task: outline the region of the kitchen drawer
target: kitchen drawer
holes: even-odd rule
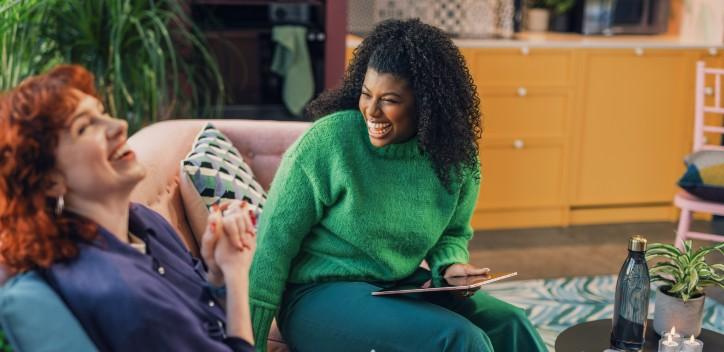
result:
[[[552,85],[566,85],[571,82],[572,72],[572,51],[565,49],[491,49],[469,50],[463,51],[476,84],[480,87],[487,86]]]
[[[570,99],[570,93],[565,89],[539,88],[528,88],[521,86],[516,88],[480,89],[481,109],[483,115],[484,137],[493,139],[504,138],[539,137],[559,138],[565,136],[567,119]]]
[[[564,155],[562,145],[528,146],[518,149],[511,146],[482,148],[480,154],[482,169],[483,179],[476,209],[480,211],[489,209],[524,208],[546,207],[560,205],[564,203],[562,188],[564,177]]]

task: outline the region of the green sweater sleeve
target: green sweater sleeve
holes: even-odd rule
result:
[[[290,150],[281,163],[270,189],[269,196],[260,219],[258,243],[250,274],[250,294],[252,322],[257,351],[266,351],[267,338],[272,320],[279,306],[290,270],[291,262],[298,253],[303,239],[309,232],[312,226],[320,220],[322,212],[322,205],[314,178],[310,178],[296,154],[296,150]]]
[[[426,257],[434,278],[438,279],[442,276],[441,269],[456,263],[467,263],[469,260],[468,243],[474,233],[470,222],[476,203],[479,191],[479,183],[478,179],[468,174],[461,188],[458,203],[448,225],[439,240],[428,253]]]

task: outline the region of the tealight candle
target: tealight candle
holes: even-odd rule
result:
[[[679,343],[673,340],[672,335],[669,335],[665,338],[660,339],[658,346],[658,352],[679,352]]]
[[[673,341],[679,343],[681,343],[682,339],[682,336],[676,332],[676,330],[675,326],[672,326],[671,330],[663,334],[662,338],[668,338],[666,337],[671,336]]]
[[[693,335],[691,335],[689,339],[684,340],[681,347],[681,352],[702,352],[703,348],[703,343],[701,340],[695,339]]]

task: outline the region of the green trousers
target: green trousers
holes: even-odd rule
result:
[[[293,351],[355,351],[372,352],[421,351],[517,351],[525,352],[547,351],[546,346],[522,310],[480,291],[469,298],[455,296],[447,293],[387,296],[372,296],[371,292],[381,289],[379,285],[363,282],[331,282],[305,285],[288,285],[277,320],[283,336]]]

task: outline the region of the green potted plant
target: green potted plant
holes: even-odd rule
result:
[[[552,28],[563,32],[567,26],[567,17],[563,16],[575,5],[575,0],[528,0],[528,29],[532,31],[544,31],[548,30],[550,22]]]
[[[692,243],[689,239],[683,243],[683,250],[669,244],[657,243],[651,245],[646,253],[646,260],[658,259],[650,269],[651,282],[661,282],[662,284],[658,289],[655,300],[654,327],[655,331],[662,335],[673,327],[683,336],[698,335],[701,329],[705,297],[704,288],[711,286],[716,286],[724,288],[724,264],[710,264],[706,262],[706,255],[716,251],[723,254],[724,243],[703,247],[697,250],[692,250]]]
[[[13,87],[26,77],[42,72],[59,63],[82,64],[94,74],[99,91],[110,114],[127,120],[131,132],[155,121],[175,116],[194,116],[201,106],[220,106],[224,93],[223,85],[216,61],[211,55],[200,32],[190,21],[188,4],[175,0],[25,0],[0,2],[0,91]]]

